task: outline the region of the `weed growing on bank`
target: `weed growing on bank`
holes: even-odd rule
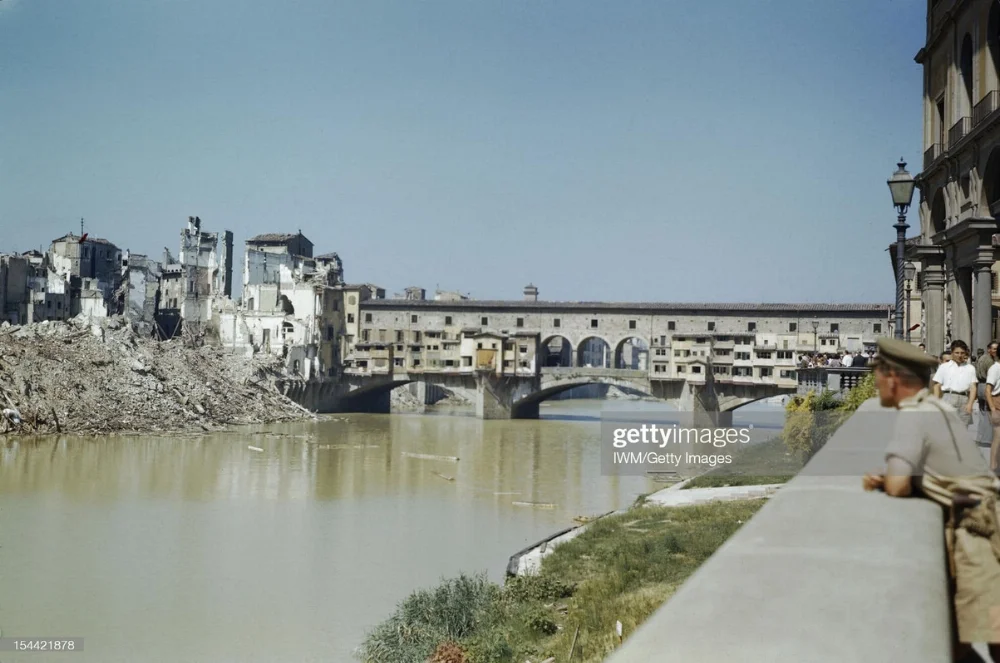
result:
[[[643,507],[597,520],[582,535],[561,545],[544,561],[538,576],[512,578],[502,587],[487,580],[485,574],[445,580],[435,589],[415,592],[398,606],[394,614],[368,634],[357,655],[365,663],[518,663],[527,660],[540,661],[552,656],[564,662],[573,650],[573,661],[594,662],[603,660],[618,644],[615,623],[621,620],[626,638],[744,523],[751,518],[766,501],[748,500],[684,507]]]

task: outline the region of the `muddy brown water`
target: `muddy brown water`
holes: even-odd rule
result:
[[[410,592],[463,572],[485,571],[500,582],[510,554],[574,523],[572,518],[627,507],[639,495],[664,487],[644,477],[602,477],[599,452],[601,401],[563,401],[545,407],[538,421],[480,421],[461,409],[430,414],[342,415],[315,423],[265,426],[209,436],[168,439],[148,437],[0,440],[0,630],[3,636],[84,637],[84,652],[52,654],[0,652],[0,661],[251,663],[260,662],[348,662],[367,630],[389,615]],[[513,502],[555,505],[538,509]],[[459,457],[457,462],[425,456]]]

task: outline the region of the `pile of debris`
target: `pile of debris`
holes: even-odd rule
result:
[[[211,431],[233,425],[294,420],[312,415],[277,391],[275,383],[282,369],[278,358],[245,358],[208,345],[197,347],[180,340],[161,342],[137,334],[133,326],[119,317],[91,321],[79,317],[67,322],[50,321],[17,327],[5,324],[0,330],[0,433],[82,433]]]

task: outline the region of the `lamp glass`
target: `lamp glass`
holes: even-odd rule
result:
[[[898,169],[887,182],[890,189],[893,200],[893,204],[898,208],[905,208],[910,206],[915,186],[915,181],[905,169],[906,163],[901,159],[898,164]]]
[[[916,273],[916,268],[912,263],[908,262],[904,266],[904,279],[907,281],[911,281],[915,279]]]

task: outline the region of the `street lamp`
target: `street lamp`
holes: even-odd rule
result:
[[[814,356],[818,351],[818,336],[817,329],[818,331],[819,322],[813,320],[811,324],[814,332]]]
[[[911,341],[911,286],[916,274],[916,268],[912,263],[906,262],[904,266],[904,274],[906,285],[906,330],[905,335],[907,343]]]
[[[893,225],[897,229],[896,275],[895,339],[903,340],[903,305],[905,234],[908,227],[906,223],[906,214],[911,202],[915,185],[915,181],[905,169],[906,163],[901,159],[898,168],[887,182],[891,192],[894,206],[898,212],[897,223]]]

